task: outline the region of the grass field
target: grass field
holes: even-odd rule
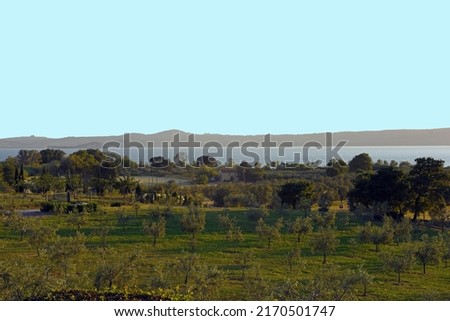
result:
[[[430,265],[424,275],[420,264],[416,264],[411,270],[403,274],[401,284],[397,283],[396,274],[385,271],[380,255],[372,244],[362,244],[356,241],[359,227],[365,220],[339,208],[332,208],[336,213],[335,233],[339,241],[336,251],[328,257],[327,264],[322,264],[322,256],[313,254],[309,243],[318,230],[304,236],[298,244],[296,236],[288,233],[286,227],[282,229],[281,238],[274,240],[269,249],[266,241],[255,232],[256,223],[247,219],[246,210],[237,208],[230,209],[208,208],[206,212],[206,226],[204,231],[198,235],[195,246],[196,264],[205,271],[214,266],[223,275],[209,299],[228,300],[255,299],[249,294],[249,290],[262,291],[268,288],[275,289],[289,281],[297,281],[301,288],[304,281],[311,280],[325,271],[354,269],[361,264],[374,279],[368,286],[365,297],[361,288],[354,289],[351,296],[344,296],[343,299],[362,300],[450,300],[450,267],[446,268],[443,263],[439,265]],[[190,242],[191,236],[182,232],[180,226],[181,214],[186,208],[174,207],[166,223],[166,235],[153,246],[151,238],[143,233],[142,221],[151,219],[149,213],[157,206],[140,204],[139,208],[128,205],[117,208],[109,207],[110,201],[95,200],[101,203],[101,213],[88,213],[86,224],[81,227],[81,231],[86,237],[86,250],[72,260],[66,282],[61,286],[88,289],[93,288],[97,267],[100,261],[109,263],[126,262],[132,254],[139,254],[125,281],[117,282],[118,289],[125,287],[127,291],[150,290],[158,283],[164,283],[172,288],[183,287],[183,273],[177,273],[173,267],[183,258],[187,258],[192,251]],[[21,242],[19,233],[14,233],[2,224],[0,228],[0,261],[41,266],[52,265],[45,249],[39,257],[25,235]],[[37,220],[55,228],[60,237],[76,236],[76,227],[68,222],[69,214],[52,214],[25,218],[30,221]],[[237,245],[226,239],[226,230],[219,224],[219,216],[225,212],[238,223],[245,239]],[[13,204],[15,208],[34,208],[42,199],[38,197],[32,201],[30,196],[14,199],[7,195],[0,195],[0,201],[4,210]],[[288,263],[288,254],[295,249],[300,249],[301,255],[290,270]],[[437,231],[422,227],[414,232],[413,239],[418,240],[423,233],[436,234]],[[249,253],[250,259],[243,278],[239,258]],[[109,231],[104,240],[108,250],[102,252],[103,242],[98,232],[105,225]],[[264,220],[272,226],[280,216],[274,211]],[[291,210],[284,220],[292,220],[303,213]],[[381,253],[397,248],[396,244],[381,245]],[[128,215],[125,225],[118,223],[118,212]],[[188,283],[195,288],[196,272],[201,270],[193,270]],[[61,278],[61,273],[55,271],[55,278]]]

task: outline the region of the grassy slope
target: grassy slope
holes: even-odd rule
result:
[[[352,246],[350,240],[356,237],[357,226],[362,223],[359,219],[345,212],[338,212],[336,230],[340,243],[335,253],[329,257],[328,263],[350,268],[362,264],[374,278],[374,283],[368,287],[368,296],[358,298],[364,300],[450,300],[450,269],[443,266],[428,266],[426,275],[421,274],[421,266],[417,265],[409,272],[403,275],[401,284],[397,286],[395,274],[384,272],[378,253],[374,252],[374,246],[369,244],[359,244]],[[179,227],[180,208],[175,209],[177,213],[168,219],[166,237],[158,241],[156,247],[152,246],[149,238],[142,233],[142,219],[148,218],[149,205],[142,205],[136,216],[131,206],[125,206],[120,209],[129,213],[131,218],[124,230],[117,224],[117,209],[104,206],[107,214],[102,222],[98,214],[91,214],[87,225],[82,228],[82,232],[88,236],[88,248],[93,249],[101,247],[100,238],[93,235],[94,230],[102,224],[109,223],[114,227],[107,237],[107,245],[115,250],[118,256],[125,256],[133,252],[139,251],[143,254],[139,264],[137,279],[140,288],[149,289],[149,280],[153,273],[153,266],[176,261],[182,252],[189,249],[188,236],[182,233]],[[286,233],[285,228],[281,239],[273,242],[272,247],[268,250],[266,241],[259,238],[255,233],[255,223],[248,220],[243,209],[231,209],[228,214],[237,220],[246,239],[238,246],[238,253],[250,248],[255,256],[255,261],[260,265],[263,276],[274,284],[282,282],[288,278],[311,278],[314,272],[323,267],[321,257],[312,254],[308,245],[310,236],[304,237],[299,246],[296,242],[295,236]],[[239,278],[241,272],[235,262],[236,255],[230,242],[225,240],[225,233],[218,223],[218,215],[222,213],[222,209],[208,209],[206,230],[198,237],[198,252],[204,265],[217,266],[226,273],[226,281],[220,292],[220,299],[242,299],[243,283]],[[13,260],[19,256],[26,261],[37,261],[35,251],[28,245],[26,238],[20,243],[19,237],[0,225],[0,253],[2,259]],[[47,224],[60,227],[58,234],[64,236],[75,235],[75,229],[66,222],[66,216],[48,216],[29,218],[31,220],[44,220]],[[301,248],[302,258],[302,267],[293,275],[289,273],[286,262],[287,253],[298,246]],[[88,271],[99,261],[94,251],[87,251],[80,260],[78,269]],[[15,206],[32,207],[29,203],[36,204],[36,201],[20,200],[15,200]],[[271,224],[278,218],[273,212],[266,221]],[[4,204],[12,201],[5,196],[0,196]],[[382,251],[397,245],[381,245]],[[346,224],[345,216],[350,217]]]

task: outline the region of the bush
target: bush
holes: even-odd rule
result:
[[[65,208],[65,212],[68,213],[74,212],[75,210],[80,213],[82,212],[86,212],[91,213],[97,211],[97,204],[95,203],[74,203],[70,204],[67,204]]]
[[[40,205],[40,211],[43,212],[54,212],[55,210],[56,204],[52,202],[42,202]]]
[[[116,201],[114,202],[112,202],[110,206],[113,207],[120,207],[124,204],[122,202]]]

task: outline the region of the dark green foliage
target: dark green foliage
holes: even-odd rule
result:
[[[343,174],[347,172],[349,168],[347,164],[342,159],[338,160],[333,159],[332,161],[331,159],[327,165],[326,171],[326,175],[330,177],[335,177],[339,175]]]
[[[426,235],[422,235],[422,242],[420,242],[418,246],[415,254],[418,260],[422,264],[423,274],[427,273],[426,272],[426,266],[429,264],[435,264],[439,263],[442,256],[442,250],[440,242],[439,244],[439,239],[435,237],[431,238]]]
[[[294,210],[302,199],[311,199],[313,195],[313,187],[312,183],[304,180],[292,182],[282,185],[280,191],[277,193],[280,198],[282,203],[291,206]]]
[[[64,151],[60,150],[48,149],[44,149],[46,150],[42,150],[38,153],[40,153],[42,163],[47,164],[48,164],[55,161],[61,161],[66,155],[66,153]]]
[[[366,243],[371,243],[375,245],[375,251],[378,252],[380,251],[380,244],[388,244],[392,241],[394,234],[392,226],[390,221],[386,220],[382,227],[374,225],[369,221],[365,226],[360,228],[359,233],[359,238],[361,242]]]
[[[122,207],[120,206],[124,205],[124,203],[119,201],[114,201],[116,202],[112,202],[110,206],[113,207]]]
[[[393,213],[397,213],[400,217],[406,212],[410,197],[409,191],[410,187],[409,183],[404,173],[400,170],[390,167],[384,167],[374,174],[366,173],[361,174],[355,179],[354,187],[349,193],[349,200],[351,208],[354,208],[357,204],[361,204],[367,207],[384,203],[387,205],[388,212]],[[381,213],[381,217],[376,216],[375,219],[381,220],[388,213]]]
[[[364,171],[371,171],[373,167],[373,165],[371,157],[366,153],[361,153],[363,154],[356,155],[349,163],[349,169],[351,172]]]
[[[65,212],[68,213],[76,212],[81,213],[83,212],[92,213],[97,211],[97,204],[95,203],[72,203],[74,204],[69,204],[65,205]]]
[[[417,220],[420,214],[435,207],[440,204],[445,204],[445,197],[449,187],[450,181],[449,173],[444,170],[444,161],[434,159],[429,157],[427,158],[420,158],[416,159],[416,163],[410,172],[409,179],[411,186],[412,201],[410,208],[414,214],[413,221]]]
[[[380,256],[386,270],[395,272],[397,275],[397,284],[400,284],[401,280],[401,274],[404,273],[412,268],[414,263],[414,250],[409,247],[405,247],[398,250],[385,252]]]
[[[311,248],[314,253],[322,254],[323,258],[322,264],[326,264],[328,255],[335,252],[336,248],[339,243],[339,241],[336,237],[335,233],[331,230],[322,230],[312,237],[311,242]]]
[[[43,212],[54,212],[56,205],[55,203],[51,202],[42,202],[40,205],[40,211]]]

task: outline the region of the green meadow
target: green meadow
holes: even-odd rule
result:
[[[270,210],[264,221],[267,226],[274,226],[281,221],[283,225],[268,247],[268,239],[256,231],[257,222],[248,218],[248,208],[201,208],[205,218],[204,229],[193,236],[181,228],[182,218],[188,208],[148,204],[113,206],[114,198],[85,199],[98,203],[97,211],[82,214],[83,220],[76,222],[73,217],[81,214],[53,213],[24,217],[25,225],[49,227],[52,233],[40,241],[38,254],[30,232],[25,229],[22,240],[19,232],[10,227],[7,208],[23,209],[36,207],[43,197],[2,194],[0,200],[4,213],[0,230],[0,294],[2,299],[25,299],[53,291],[75,290],[110,291],[136,293],[156,291],[166,291],[172,299],[205,300],[319,299],[332,300],[450,300],[450,268],[441,260],[427,263],[425,275],[419,261],[415,260],[412,266],[401,272],[400,283],[396,273],[387,269],[382,258],[383,254],[406,251],[407,247],[421,245],[423,233],[435,237],[442,234],[439,230],[422,222],[414,224],[409,242],[381,244],[378,253],[374,244],[361,242],[360,231],[369,218],[332,205],[326,214],[320,214],[315,207],[306,216],[336,214],[335,222],[328,228],[337,240],[337,245],[323,264],[323,255],[312,250],[312,242],[321,232],[317,224],[313,223],[313,230],[297,239],[297,235],[290,233],[289,227],[296,218],[305,216],[302,210]],[[143,222],[153,223],[163,211],[165,216],[165,235],[157,238],[154,246],[152,236],[144,232]],[[240,237],[233,241],[222,221],[225,215],[239,228]],[[64,256],[64,250],[58,251],[54,248],[69,246],[63,241],[79,239],[80,249]],[[362,271],[366,281],[343,282],[357,273]]]

